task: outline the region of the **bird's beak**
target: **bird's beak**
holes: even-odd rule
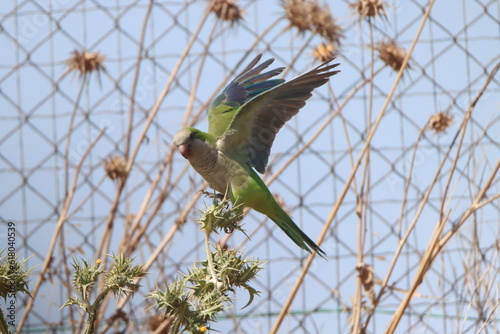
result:
[[[187,159],[189,154],[189,145],[187,144],[182,144],[178,146],[177,147],[182,156]]]

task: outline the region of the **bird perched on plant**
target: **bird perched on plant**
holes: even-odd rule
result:
[[[313,250],[323,256],[325,253],[293,221],[277,202],[265,184],[256,172],[264,173],[269,157],[271,147],[277,133],[290,118],[297,114],[311,96],[314,89],[324,84],[339,71],[333,69],[340,64],[331,64],[332,59],[306,73],[286,82],[282,79],[270,79],[282,72],[284,68],[278,68],[262,73],[275,59],[270,59],[255,67],[262,55],[260,53],[215,99],[210,106],[208,116],[209,128],[207,133],[194,128],[184,128],[177,132],[173,141],[184,158],[188,159],[193,168],[203,177],[214,190],[223,194],[228,194],[234,206],[240,205],[250,207],[266,215],[278,225],[299,247],[309,252]]]

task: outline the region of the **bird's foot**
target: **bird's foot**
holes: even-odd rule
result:
[[[219,193],[210,192],[202,190],[200,190],[201,193],[206,196],[210,198],[215,198],[221,200],[219,201],[223,201],[225,197],[223,194]]]

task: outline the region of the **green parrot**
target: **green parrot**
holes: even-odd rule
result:
[[[324,84],[339,71],[333,69],[340,64],[331,64],[332,59],[306,73],[286,82],[282,79],[270,79],[283,71],[281,67],[261,74],[275,59],[270,59],[254,68],[262,56],[260,53],[222,92],[211,104],[208,115],[209,126],[208,133],[190,127],[181,129],[174,137],[173,141],[183,157],[189,160],[190,164],[208,183],[211,188],[223,194],[228,194],[233,206],[242,204],[266,215],[280,227],[299,247],[309,252],[315,251],[323,257],[325,252],[300,229],[276,201],[268,188],[256,172],[264,173],[269,157],[271,147],[277,133],[290,118],[297,114],[311,96],[314,89]]]

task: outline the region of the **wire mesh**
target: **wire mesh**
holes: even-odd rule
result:
[[[79,332],[83,318],[77,309],[61,308],[71,291],[71,258],[97,259],[121,251],[150,266],[138,292],[118,311],[114,300],[107,302],[100,325],[132,333],[153,331],[163,319],[144,297],[157,286],[163,287],[195,261],[204,260],[203,237],[194,222],[207,201],[199,192],[207,186],[171,145],[173,135],[184,125],[207,130],[206,110],[213,97],[259,52],[276,59],[274,65],[287,67],[283,75],[287,80],[318,64],[313,51],[325,38],[313,31],[298,32],[286,17],[282,1],[238,1],[244,19],[232,24],[207,11],[213,1],[14,1],[0,3],[0,106],[1,220],[16,222],[17,252],[34,268],[30,287],[41,284],[31,306],[29,296],[18,297],[17,321],[20,332]],[[495,174],[500,154],[499,80],[497,75],[482,89],[500,58],[500,1],[460,1],[434,4],[402,78],[323,243],[328,260],[315,259],[279,331],[289,333],[350,332],[356,322],[367,332],[380,333],[387,327],[411,287],[438,222],[447,216],[442,235],[450,234],[403,315],[397,332],[496,332],[498,327],[499,255],[499,180],[496,176],[481,201],[488,201],[461,224],[489,177]],[[307,106],[279,132],[264,179],[273,181],[270,187],[305,232],[315,240],[345,185],[398,73],[380,58],[380,42],[392,39],[404,50],[408,50],[429,4],[419,1],[385,3],[386,15],[361,19],[349,2],[324,2],[343,31],[339,43],[334,43],[342,72],[316,91]],[[242,235],[221,236],[232,247],[241,247],[252,257],[269,260],[255,284],[261,295],[246,309],[247,296],[238,294],[234,306],[226,310],[213,327],[224,333],[265,333],[271,329],[308,257],[265,217],[251,210],[243,221],[251,240]],[[73,51],[104,56],[101,70],[82,75],[69,69]],[[103,165],[115,156],[132,165],[125,182],[109,179]],[[429,118],[439,112],[448,112],[455,121],[443,132],[431,131]],[[473,110],[460,148],[461,125],[472,104]],[[373,268],[373,276],[362,288],[362,269]],[[401,253],[389,277],[391,262],[401,244]],[[415,219],[416,223],[405,243],[401,242]],[[2,226],[0,249],[5,240]],[[383,286],[384,294],[374,303]]]

